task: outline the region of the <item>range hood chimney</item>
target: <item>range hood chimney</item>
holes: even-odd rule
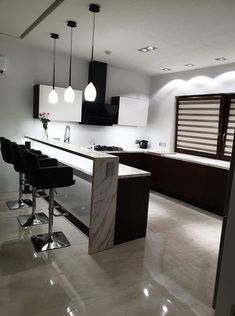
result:
[[[96,98],[94,102],[96,103],[100,103],[104,104],[105,103],[106,87],[107,68],[107,64],[102,62],[96,61],[91,61],[89,64],[89,69],[88,82],[92,82],[96,88],[97,94]]]
[[[105,105],[106,88],[107,64],[102,62],[96,61],[91,61],[89,64],[89,68],[88,81],[93,83],[96,89],[97,94],[94,102],[84,101],[82,108],[82,120],[81,124],[98,125],[110,125],[117,124],[118,110],[118,105],[106,104]]]

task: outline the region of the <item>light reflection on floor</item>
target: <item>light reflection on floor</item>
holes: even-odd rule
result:
[[[220,218],[198,209],[154,193],[150,197],[148,229],[147,237],[117,246],[110,250],[91,256],[87,254],[87,238],[64,218],[55,218],[55,229],[63,231],[71,243],[72,247],[41,253],[35,253],[31,244],[30,238],[31,234],[47,232],[47,225],[40,226],[25,230],[19,227],[16,219],[17,215],[27,213],[31,210],[9,211],[5,204],[5,200],[15,198],[17,194],[9,193],[0,193],[0,296],[1,316],[9,315],[20,316],[76,316],[81,315],[94,316],[146,316],[211,316],[215,314],[211,308],[221,228],[222,223]],[[47,213],[47,203],[41,199],[37,199],[38,210],[43,208]]]

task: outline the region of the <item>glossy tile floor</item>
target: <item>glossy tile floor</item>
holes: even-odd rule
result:
[[[221,219],[198,209],[155,193],[151,193],[149,209],[148,234],[146,238],[116,246],[112,249],[92,256],[87,255],[87,238],[64,218],[55,218],[55,230],[63,230],[66,235],[71,242],[71,247],[38,254],[34,253],[30,238],[33,233],[47,232],[47,225],[40,226],[25,230],[20,228],[17,223],[16,216],[30,211],[29,210],[9,211],[4,203],[8,199],[12,199],[17,196],[12,193],[1,193],[0,198],[0,316],[76,316],[80,315],[93,316],[145,316],[210,316],[215,314],[211,308],[220,236],[221,228]],[[47,209],[47,203],[41,199],[37,200],[38,209]]]

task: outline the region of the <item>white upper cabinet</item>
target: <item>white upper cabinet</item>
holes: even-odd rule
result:
[[[77,122],[81,122],[82,102],[82,90],[74,90],[75,94],[75,98],[74,102],[70,103],[65,102],[64,97],[65,88],[54,87],[58,95],[58,103],[54,104],[49,103],[48,98],[50,92],[51,92],[52,88],[51,86],[43,85],[36,85],[34,88],[34,118],[38,118],[39,113],[43,112],[50,113],[49,120],[56,121]]]
[[[132,126],[136,126],[145,127],[147,124],[148,114],[149,100],[138,99],[123,97],[112,97],[112,104],[119,104],[118,125]]]

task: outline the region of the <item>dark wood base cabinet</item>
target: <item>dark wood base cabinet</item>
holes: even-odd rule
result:
[[[150,176],[143,176],[145,177],[140,177],[120,178],[118,181],[118,191],[117,198],[116,217],[115,226],[114,243],[115,245],[132,240],[144,237],[146,236],[147,222],[148,214],[149,192]]]
[[[200,164],[159,156],[149,154],[147,157],[147,165],[146,170],[151,171],[151,182],[150,187],[154,190],[186,202],[219,215],[223,215],[227,186],[228,174],[228,170]]]
[[[121,163],[125,164],[151,172],[150,187],[153,190],[164,194],[188,203],[219,215],[223,215],[229,170],[200,164],[166,157],[154,154],[134,153],[122,153],[118,154]]]
[[[118,153],[112,154],[119,157],[119,163],[143,170],[146,170],[146,154],[144,153],[130,153],[120,152],[122,153]]]

